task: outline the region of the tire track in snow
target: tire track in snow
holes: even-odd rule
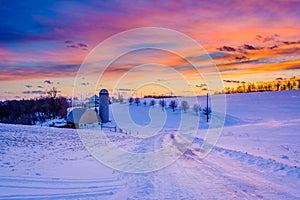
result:
[[[57,179],[25,177],[0,177],[0,187],[2,191],[0,194],[0,199],[40,199],[70,198],[94,197],[99,196],[110,196],[125,187],[118,179],[77,179]]]
[[[155,179],[154,174],[156,172],[150,172],[146,173],[141,173],[137,174],[131,173],[121,173],[119,178],[126,182],[127,188],[131,188],[128,194],[127,199],[133,200],[136,199],[157,199],[152,197],[156,196],[155,195],[154,191],[155,187],[154,180]],[[144,139],[136,143],[133,152],[144,153],[155,150],[154,149],[154,143],[157,137],[152,137],[154,138],[150,138]]]
[[[197,199],[197,194],[199,192],[192,187],[187,188],[186,184],[190,178],[192,178],[186,170],[186,169],[182,167],[179,163],[181,161],[177,160],[175,162],[164,168],[156,172],[155,185],[155,190],[157,199],[165,199],[169,200],[178,199],[188,199],[190,200]],[[163,141],[163,137],[156,141],[156,148],[160,148],[163,147],[164,142]],[[161,157],[163,158],[167,155],[163,156]]]

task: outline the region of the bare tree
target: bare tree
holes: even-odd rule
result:
[[[132,97],[130,97],[128,103],[129,101],[129,103],[131,106],[134,100]]]
[[[161,104],[162,110],[163,112],[165,105],[166,107],[166,101],[163,99],[159,101],[160,106]]]
[[[195,112],[197,116],[200,110],[201,112],[201,108],[200,105],[196,103],[197,104],[194,104],[193,109]]]
[[[45,92],[51,97],[56,98],[57,95],[59,91],[58,90],[56,87],[53,87],[48,91]]]
[[[185,113],[189,108],[189,105],[187,101],[182,101],[181,103],[181,107]]]
[[[175,109],[175,107],[176,109],[178,105],[177,101],[173,100],[172,100],[169,105],[172,109],[174,113]]]
[[[153,106],[157,103],[156,102],[153,98],[150,102],[150,106],[154,107]]]
[[[134,100],[136,105],[139,106],[140,102],[140,98],[136,97],[135,100]]]

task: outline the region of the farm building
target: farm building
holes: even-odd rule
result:
[[[95,95],[91,96],[85,104],[87,108],[98,108],[99,106],[99,96]]]
[[[103,123],[105,123],[109,122],[109,94],[107,90],[106,89],[102,89],[99,93],[99,101],[100,99],[99,106],[99,115],[101,119],[102,124]]]
[[[74,128],[87,128],[99,126],[101,121],[99,116],[94,110],[90,109],[79,108],[75,108],[69,112],[66,119],[67,123],[68,124]]]

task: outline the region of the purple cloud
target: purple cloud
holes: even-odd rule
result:
[[[228,46],[224,46],[216,49],[220,51],[225,51],[232,52],[236,51],[236,49],[232,47]]]
[[[257,50],[260,48],[256,48],[253,46],[248,44],[244,44],[242,47],[243,49],[248,50]]]
[[[296,44],[300,44],[300,40],[296,41],[282,41],[283,44],[288,45]]]
[[[78,46],[81,47],[86,47],[87,49],[88,45],[83,43],[78,43]]]
[[[47,93],[41,90],[34,90],[30,92],[33,94],[45,94]]]
[[[45,80],[44,83],[48,84],[52,84],[54,83],[49,80]]]
[[[67,45],[67,48],[80,48],[78,46],[74,45]]]
[[[21,93],[26,94],[46,94],[46,92],[41,90],[34,90],[32,91],[24,91]]]
[[[69,40],[64,41],[65,44],[70,44],[74,42],[70,40]]]

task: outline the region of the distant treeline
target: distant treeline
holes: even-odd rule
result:
[[[177,98],[178,96],[164,95],[145,95],[144,98],[153,98],[157,99],[166,98]]]
[[[25,100],[12,100],[8,101],[0,102],[0,122],[3,123],[21,124],[28,125],[32,125],[38,122],[41,124],[45,122],[48,119],[53,119],[59,117],[66,117],[67,113],[68,103],[66,97],[53,97],[43,97],[35,99]]]
[[[242,82],[236,87],[225,87],[225,91],[220,92],[222,93],[230,94],[234,93],[238,93],[257,92],[271,91],[290,90],[296,90],[300,89],[300,78],[293,77],[288,79],[278,78],[273,81],[259,82]]]

